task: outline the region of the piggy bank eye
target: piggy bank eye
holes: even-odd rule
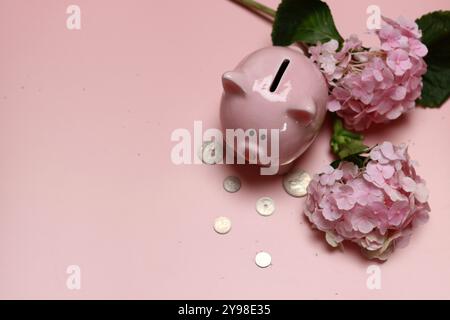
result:
[[[281,64],[272,83],[270,87],[270,92],[275,92],[284,74],[285,73],[290,62],[290,60],[289,59],[285,59]]]

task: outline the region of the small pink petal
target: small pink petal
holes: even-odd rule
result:
[[[395,171],[394,167],[391,165],[383,165],[382,168],[382,174],[385,179],[388,179],[392,177]]]
[[[416,185],[416,189],[414,195],[418,202],[424,203],[428,201],[429,193],[424,183],[419,183]]]
[[[407,89],[406,88],[402,86],[398,86],[391,95],[390,97],[394,100],[399,101],[404,99],[407,93]]]
[[[403,113],[403,109],[401,105],[398,105],[395,107],[390,111],[386,114],[386,118],[390,120],[393,120],[399,118],[402,114]]]
[[[400,179],[400,182],[403,190],[404,190],[407,192],[415,192],[416,190],[416,183],[412,178],[405,176]]]
[[[327,108],[330,112],[334,112],[342,109],[341,104],[339,101],[335,100],[332,100],[327,103]]]
[[[394,160],[397,159],[397,156],[395,152],[393,144],[390,142],[385,141],[380,145],[380,149],[382,153],[386,158],[390,160]]]

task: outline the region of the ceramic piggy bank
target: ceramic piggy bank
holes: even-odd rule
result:
[[[317,67],[298,49],[287,47],[268,47],[259,50],[244,58],[233,71],[227,72],[221,77],[224,91],[221,102],[220,115],[223,129],[242,129],[246,131],[252,129],[258,130],[263,129],[278,129],[279,137],[278,163],[282,172],[309,147],[317,135],[325,117],[328,92],[326,81]],[[247,138],[247,142],[235,141],[231,147],[243,157],[248,160],[249,150],[255,149],[257,154],[262,151],[259,145],[252,145]],[[245,146],[238,146],[239,143],[245,143]],[[265,144],[272,145],[269,140]]]

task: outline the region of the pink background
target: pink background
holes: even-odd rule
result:
[[[160,1],[101,0],[47,1],[0,0],[0,298],[256,298],[284,299],[401,298],[450,298],[450,173],[448,143],[450,128],[450,103],[437,110],[418,109],[401,120],[376,128],[367,134],[368,143],[390,140],[409,143],[411,155],[420,162],[419,172],[427,181],[430,190],[431,218],[428,224],[420,228],[407,248],[398,250],[388,262],[380,265],[382,272],[382,290],[368,290],[366,269],[371,263],[352,250],[343,252],[329,250],[319,234],[311,230],[301,214],[304,200],[290,197],[282,189],[280,177],[253,178],[251,172],[224,166],[187,165],[175,166],[170,159],[170,134],[176,127],[192,130],[194,120],[203,120],[205,128],[217,127],[222,72],[232,68],[246,54],[270,43],[271,24],[226,0]],[[371,4],[379,5],[384,15],[395,17],[402,15],[413,18],[436,9],[450,9],[449,0],[360,0],[348,1],[328,0],[339,29],[344,36],[357,32],[365,40],[366,7]],[[320,136],[298,165],[312,173],[330,161],[328,123]],[[66,30],[66,7],[71,4],[80,5],[82,13],[82,31]],[[275,200],[277,208],[274,216],[263,218],[255,213],[255,199],[268,195]],[[73,264],[81,266],[81,291],[66,288],[66,267]],[[233,229],[227,236],[218,236],[212,229],[212,222],[219,214],[232,218]],[[222,188],[222,180],[229,174],[238,174],[244,183],[240,192],[228,195]],[[253,258],[260,249],[272,253],[273,265],[266,269],[256,268]],[[278,1],[266,0],[266,4],[276,8]]]

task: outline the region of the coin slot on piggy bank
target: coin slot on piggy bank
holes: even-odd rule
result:
[[[290,60],[288,59],[284,59],[277,72],[270,88],[271,93],[272,92],[275,92],[280,82],[282,77],[286,70],[290,62]]]

